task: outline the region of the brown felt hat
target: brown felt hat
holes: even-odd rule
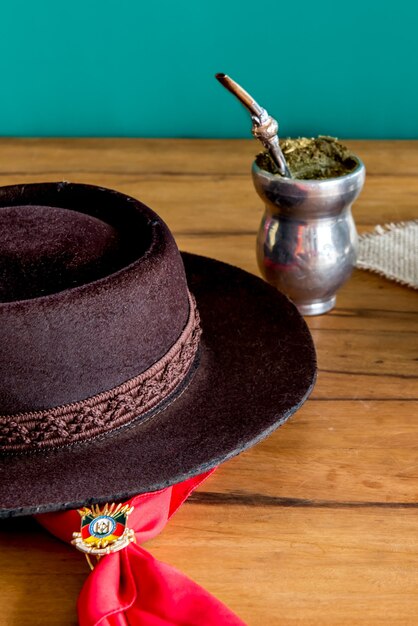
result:
[[[0,187],[0,517],[52,511],[125,498],[135,494],[157,490],[203,472],[255,444],[284,422],[305,401],[313,386],[316,373],[315,353],[308,327],[289,300],[261,280],[237,268],[203,257],[179,252],[172,235],[162,220],[141,202],[112,190],[64,182]]]

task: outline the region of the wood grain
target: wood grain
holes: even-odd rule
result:
[[[319,378],[312,397],[291,421],[255,448],[223,465],[176,515],[162,534],[148,545],[154,555],[182,569],[232,607],[251,626],[416,625],[418,612],[418,343],[417,293],[368,273],[357,271],[340,292],[334,312],[308,320],[318,352]],[[152,206],[169,223],[182,249],[219,258],[257,274],[254,245],[262,208],[252,186],[249,171],[256,147],[252,141],[96,139],[0,139],[0,185],[48,180],[70,180],[112,187],[138,197]],[[82,556],[40,530],[33,520],[22,519],[0,523],[0,625],[76,624],[75,601],[87,572]],[[360,231],[371,230],[375,224],[418,217],[418,142],[348,142],[367,164],[367,183],[353,211]]]

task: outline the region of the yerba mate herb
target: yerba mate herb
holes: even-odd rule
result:
[[[354,170],[357,166],[357,162],[350,150],[335,138],[326,136],[320,136],[316,138],[281,139],[280,143],[281,148],[293,178],[305,180],[319,180],[343,176]],[[256,157],[256,162],[259,167],[271,173],[280,175],[279,171],[267,152],[261,152]]]

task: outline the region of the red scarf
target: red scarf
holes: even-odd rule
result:
[[[78,601],[79,626],[246,626],[243,622],[217,599],[176,569],[157,560],[139,545],[155,537],[164,527],[169,519],[197,486],[211,474],[213,470],[157,492],[139,495],[126,502],[135,507],[129,518],[129,527],[135,531],[136,543],[130,543],[126,548],[102,558],[88,577],[81,591]],[[80,516],[76,510],[39,515],[36,519],[49,531],[62,540],[71,542],[73,532],[80,530]]]

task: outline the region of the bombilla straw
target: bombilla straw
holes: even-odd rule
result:
[[[253,125],[252,132],[255,138],[258,139],[269,152],[272,159],[277,166],[282,176],[291,178],[291,174],[279,144],[278,129],[278,124],[276,120],[269,115],[267,111],[256,102],[252,96],[226,74],[219,73],[215,76],[217,80],[240,101],[251,114]]]

